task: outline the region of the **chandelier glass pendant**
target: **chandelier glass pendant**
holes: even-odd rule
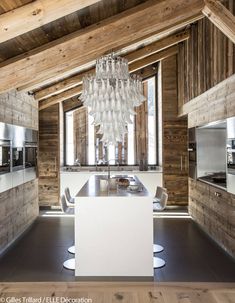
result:
[[[93,116],[94,120],[93,124],[100,127],[97,133],[103,135],[101,140],[106,144],[115,144],[122,141],[127,131],[127,123],[133,123],[131,117],[135,114],[134,107],[141,105],[145,98],[142,92],[142,82],[141,78],[135,75],[129,75],[128,62],[125,58],[122,58],[111,53],[98,59],[96,62],[96,75],[88,75],[83,78],[83,92],[80,98],[84,105],[90,109],[89,114]]]

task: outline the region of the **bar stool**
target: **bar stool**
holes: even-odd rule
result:
[[[71,196],[70,191],[68,187],[66,187],[65,190],[65,195],[67,203],[68,206],[70,207],[74,207],[75,205],[75,198]],[[74,245],[68,248],[68,252],[72,254],[75,254],[75,247]]]
[[[62,194],[61,199],[61,207],[63,212],[67,214],[74,214],[74,208],[68,207],[64,194],[63,196]],[[75,270],[75,258],[72,258],[67,260],[63,263],[63,267],[70,270]]]
[[[152,203],[154,203],[154,210],[161,211],[165,209],[167,203],[168,197],[168,195],[163,189],[160,200],[156,201],[156,200]],[[163,267],[166,264],[164,260],[160,258],[156,257],[154,257],[154,269]],[[159,245],[159,248],[157,245],[153,248],[157,251],[155,252],[160,252],[164,249],[163,247]]]
[[[75,198],[71,196],[70,191],[68,187],[66,187],[65,190],[65,196],[67,201],[67,205],[71,207],[74,207],[75,205]]]

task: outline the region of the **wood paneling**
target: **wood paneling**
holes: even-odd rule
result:
[[[138,69],[146,67],[146,63],[148,66],[154,62],[161,60],[168,56],[172,55],[172,51],[173,53],[179,50],[175,48],[171,48],[166,51],[162,52],[162,50],[179,43],[189,38],[189,31],[184,31],[186,32],[181,32],[159,40],[152,43],[137,50],[131,52],[123,56],[128,60],[130,72],[136,71],[137,66]],[[51,95],[58,94],[64,91],[72,88],[81,84],[84,76],[88,74],[95,74],[95,67],[86,71],[72,76],[61,81],[57,83],[47,87],[34,93],[35,100],[41,100],[50,97]],[[134,61],[139,61],[136,67],[136,63],[132,65],[131,63],[136,62]],[[140,59],[147,57],[144,61]],[[153,55],[153,58],[148,56]]]
[[[126,46],[143,40],[153,35],[165,35],[183,27],[192,22],[201,18],[201,9],[203,5],[203,0],[191,0],[190,3],[186,0],[180,0],[176,2],[172,0],[164,1],[151,0],[134,8],[96,24],[88,29],[79,31],[36,49],[14,59],[6,61],[1,65],[0,70],[1,79],[0,84],[0,91],[5,91],[23,85],[32,81],[32,73],[34,81],[40,82],[55,77],[59,74],[63,77],[66,73],[73,73],[83,66],[93,61],[98,57],[105,53],[115,49],[120,49]]]
[[[235,215],[235,195],[230,194],[223,190],[219,189],[207,184],[191,179],[189,179],[189,212],[193,219],[221,246],[230,254],[235,258]]]
[[[161,67],[162,73],[161,77],[162,85],[162,116],[163,156],[163,186],[166,187],[169,195],[168,204],[173,204],[182,205],[188,203],[188,173],[187,138],[187,118],[178,118],[177,75],[177,56],[173,56],[162,61]]]
[[[88,120],[88,114],[87,107],[82,107],[73,112],[73,121],[74,141],[74,160],[78,159],[82,166],[83,165],[87,165],[88,163]]]
[[[234,43],[235,43],[235,18],[233,14],[221,3],[217,0],[205,0],[205,6],[202,11],[204,15],[206,15],[213,24],[219,29]]]
[[[83,1],[79,0],[75,1],[61,0],[57,1],[51,0],[43,0],[37,1],[37,0],[6,13],[0,15],[0,24],[4,24],[0,28],[0,43],[14,38],[25,33],[33,30],[46,24],[70,14],[74,12],[82,9],[95,3],[101,0],[89,0]]]
[[[205,18],[190,26],[190,38],[182,44],[179,49],[180,82],[179,89],[179,106],[200,95],[217,84],[233,74],[235,71],[235,47],[229,39],[206,18]],[[231,12],[235,13],[234,0],[226,0],[222,3],[231,10]]]
[[[55,298],[82,299],[79,301],[99,303],[116,303],[121,301],[131,303],[137,302],[152,303],[154,302],[159,303],[212,303],[232,303],[235,299],[235,283],[177,283],[132,282],[66,282],[50,282],[32,283],[28,282],[26,283],[0,283],[0,289],[1,295],[3,299],[12,297],[17,298],[21,298],[23,293],[26,298],[36,299],[39,297],[44,297],[51,301],[55,300]]]
[[[5,60],[16,56],[64,36],[81,29],[97,23],[103,20],[146,1],[147,0],[135,0],[127,1],[113,0],[111,1],[103,0],[98,3],[73,13],[41,27],[2,44],[0,48],[0,61],[5,61]],[[0,0],[0,13],[10,11],[28,3],[33,2],[32,0]],[[77,0],[73,2],[78,2]]]
[[[39,206],[59,206],[60,180],[60,115],[59,104],[56,104],[47,109],[40,111],[39,116],[39,147],[38,160],[39,182]]]
[[[135,146],[136,152],[135,150],[136,158],[136,164],[139,166],[142,160],[142,166],[146,164],[147,164],[148,158],[148,131],[147,133],[148,127],[148,104],[146,99],[140,106],[135,108],[136,115],[135,116]],[[143,85],[143,93],[147,100],[148,92],[148,85],[146,81]],[[144,166],[142,169],[146,169]]]
[[[38,205],[38,180],[36,179],[19,186],[13,188],[0,194],[0,254],[18,237],[31,225],[33,221],[37,218],[39,210]]]
[[[210,122],[227,118],[235,115],[234,91],[235,89],[235,75],[232,76],[221,82],[214,87],[205,92],[201,95],[193,99],[182,106],[180,110],[181,115],[188,115],[188,127],[200,126]]]
[[[20,93],[14,90],[12,90],[7,93],[0,94],[0,122],[3,122],[17,125],[26,127],[38,130],[38,102],[34,100],[33,96],[31,96],[25,93]]]

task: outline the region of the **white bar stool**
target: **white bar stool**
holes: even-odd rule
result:
[[[61,207],[63,212],[66,213],[72,213],[70,214],[74,213],[74,206],[73,208],[69,207],[68,206],[64,195],[62,195],[61,198]],[[63,267],[69,270],[75,270],[75,258],[72,258],[67,260],[63,263]],[[68,250],[68,252],[71,248],[73,250],[71,246]],[[75,251],[75,246],[74,249]]]

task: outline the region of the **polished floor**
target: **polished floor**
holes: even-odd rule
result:
[[[154,217],[154,231],[157,242],[165,247],[165,251],[156,255],[165,259],[166,266],[155,271],[155,281],[168,282],[235,282],[235,261],[230,257],[221,249],[206,235],[198,227],[185,213],[170,211]],[[38,218],[33,226],[0,260],[0,281],[4,282],[31,281],[75,281],[73,272],[62,268],[63,261],[72,256],[67,252],[67,248],[73,244],[73,218],[68,216],[55,216],[49,212]]]

